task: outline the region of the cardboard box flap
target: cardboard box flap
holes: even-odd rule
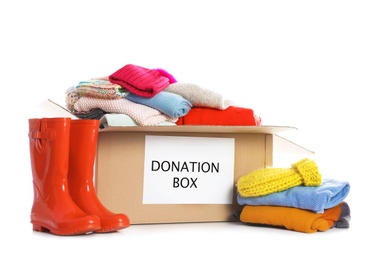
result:
[[[79,119],[79,118],[71,113],[67,109],[55,102],[49,99],[46,100],[38,104],[36,107],[40,109],[48,116],[55,117],[69,117],[73,119]]]
[[[179,125],[179,126],[123,126],[117,126],[107,127],[100,130],[100,132],[114,132],[118,131],[125,132],[146,132],[150,133],[154,132],[175,133],[232,133],[239,134],[241,133],[246,134],[251,133],[255,134],[259,133],[264,134],[275,134],[283,131],[290,130],[298,130],[294,127],[284,126],[214,126],[210,125],[206,126]]]
[[[276,134],[274,134],[273,138],[273,142],[274,150],[278,153],[285,153],[296,154],[309,155],[314,154],[314,151],[305,148],[287,139]]]

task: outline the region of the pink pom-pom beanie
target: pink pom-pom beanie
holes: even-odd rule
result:
[[[146,97],[152,97],[167,87],[172,83],[175,83],[176,81],[174,77],[163,69],[149,69],[139,66],[131,64],[127,64],[109,76],[109,81],[112,83],[117,84],[121,86],[130,92],[139,96]]]

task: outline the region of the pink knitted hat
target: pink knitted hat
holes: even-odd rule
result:
[[[126,65],[109,76],[109,81],[112,83],[117,84],[128,90],[130,92],[139,96],[146,97],[152,97],[167,87],[172,83],[176,82],[175,78],[169,73],[162,69],[149,69],[135,65],[131,64]]]

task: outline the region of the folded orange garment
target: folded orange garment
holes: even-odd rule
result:
[[[240,214],[240,221],[244,223],[258,224],[282,227],[291,230],[308,233],[314,233],[318,231],[325,231],[331,229],[334,225],[337,222],[342,218],[346,219],[351,216],[341,216],[342,210],[342,206],[347,209],[348,205],[344,202],[341,203],[332,208],[325,210],[324,213],[318,214],[314,212],[307,210],[297,208],[278,206],[252,206],[248,205],[244,206]],[[346,214],[350,214],[348,210],[345,210]],[[348,225],[341,226],[347,229]]]
[[[184,116],[179,118],[176,124],[179,125],[206,125],[229,126],[257,126],[261,125],[261,118],[256,115],[252,109],[232,106],[222,110],[206,107],[194,107]]]

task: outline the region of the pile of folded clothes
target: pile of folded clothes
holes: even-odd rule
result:
[[[306,158],[295,163],[289,168],[276,168],[270,167],[253,171],[248,174],[241,177],[237,183],[237,202],[242,208],[233,215],[242,222],[249,225],[284,228],[289,230],[307,233],[314,233],[318,231],[324,231],[334,228],[349,228],[349,224],[351,216],[348,203],[344,201],[350,190],[350,184],[345,181],[340,181],[332,179],[323,179],[315,162],[310,159]]]
[[[261,125],[261,118],[254,113],[253,109],[235,106],[231,100],[224,99],[222,95],[214,91],[189,83],[180,83],[169,73],[163,69],[150,69],[131,64],[127,64],[108,76],[95,78],[79,82],[77,86],[66,89],[66,107],[73,114],[82,119],[100,119],[102,128],[109,126],[145,126],[168,125],[205,125],[228,126],[256,126]]]

